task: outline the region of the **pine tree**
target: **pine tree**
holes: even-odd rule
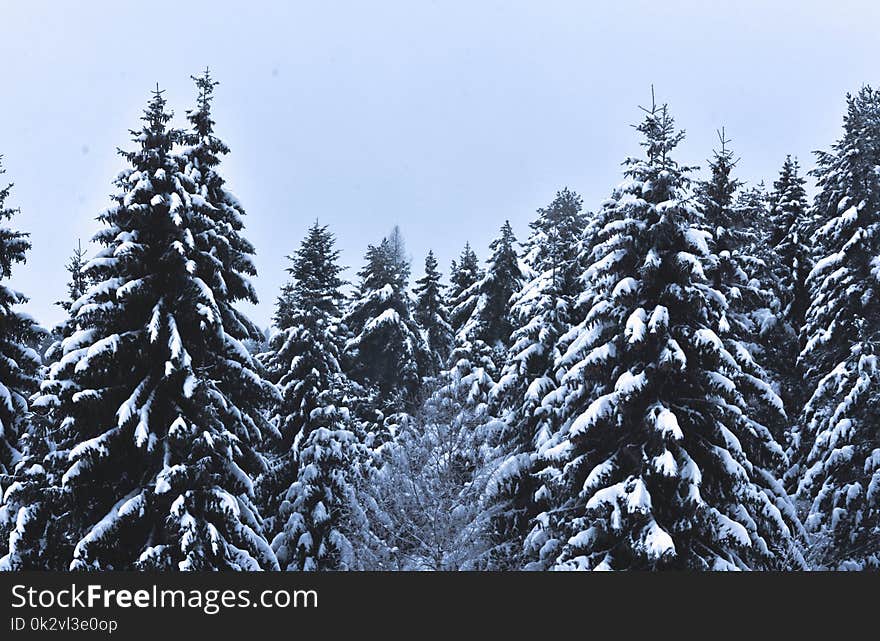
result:
[[[782,312],[784,319],[797,333],[803,325],[809,300],[809,293],[806,286],[806,279],[812,267],[810,248],[810,222],[806,194],[804,188],[806,180],[799,175],[799,163],[789,155],[783,165],[770,197],[770,218],[772,226],[771,243],[777,256],[778,281],[781,288],[780,296],[784,305]]]
[[[732,175],[738,161],[729,146],[730,142],[722,128],[718,133],[720,145],[709,162],[710,177],[696,186],[696,197],[706,229],[712,234],[712,260],[706,263],[706,274],[714,289],[725,297],[727,305],[722,314],[720,326],[725,333],[724,344],[743,369],[742,391],[748,404],[750,416],[771,429],[775,437],[781,441],[788,422],[783,408],[767,402],[767,383],[772,387],[774,396],[782,392],[779,379],[766,368],[773,365],[777,354],[774,348],[786,333],[786,328],[778,319],[780,304],[774,291],[774,283],[761,256],[760,239],[751,226],[753,213],[752,209],[737,206],[737,193],[744,183]]]
[[[770,246],[769,239],[772,233],[772,226],[769,219],[769,195],[763,180],[753,186],[744,186],[737,192],[735,205],[741,216],[745,227],[752,230],[754,234],[759,240],[759,247]]]
[[[358,469],[367,456],[357,434],[345,427],[349,418],[348,411],[329,405],[317,409],[312,416],[313,428],[303,439],[298,452],[299,475],[286,494],[279,511],[283,524],[281,531],[273,539],[272,545],[283,568],[296,571],[349,570],[360,569],[350,538],[353,532],[359,534],[367,529],[366,516],[360,508],[355,485],[358,479]]]
[[[94,240],[104,247],[83,271],[96,284],[71,308],[80,329],[64,342],[62,358],[53,366],[44,387],[44,404],[50,405],[70,438],[69,464],[62,481],[73,496],[84,524],[70,564],[72,569],[277,569],[276,558],[261,532],[260,518],[252,499],[253,480],[266,466],[254,447],[271,428],[260,411],[275,389],[260,378],[242,340],[259,337],[259,330],[232,305],[239,300],[257,301],[247,276],[254,274],[251,245],[241,236],[243,210],[216,170],[226,146],[214,135],[210,107],[214,84],[207,73],[197,79],[199,106],[188,114],[194,128],[187,134],[169,128],[166,101],[157,88],[144,113],[142,129],[131,131],[136,150],[120,152],[130,166],[117,177],[115,203],[98,218],[105,224]],[[178,140],[188,145],[179,155],[173,151]]]
[[[82,270],[87,263],[86,252],[78,241],[65,268],[70,275],[67,285],[67,298],[54,303],[66,311],[67,316],[52,329],[52,341],[45,353],[45,357],[48,363],[54,362],[61,354],[62,341],[72,335],[77,328],[75,320],[70,313],[70,309],[77,300],[85,294],[89,284]]]
[[[583,280],[594,283],[590,309],[559,365],[567,364],[558,410],[562,428],[541,447],[541,486],[536,494],[546,507],[526,543],[542,565],[583,569],[722,569],[782,567],[794,553],[790,534],[797,521],[784,490],[768,468],[784,454],[767,429],[749,417],[739,386],[744,373],[722,341],[726,299],[710,284],[704,271],[715,261],[698,209],[692,204],[688,188],[690,167],[680,166],[671,155],[685,134],[677,131],[666,107],[652,106],[639,128],[647,157],[625,161],[625,180],[602,209],[603,224]]]
[[[580,196],[566,188],[558,192],[549,207],[537,209],[538,216],[531,224],[532,233],[526,243],[525,259],[535,275],[512,299],[510,315],[514,326],[510,346],[498,382],[491,390],[490,398],[496,415],[502,418],[505,428],[499,436],[499,446],[506,458],[489,486],[488,500],[494,505],[492,536],[496,544],[493,562],[500,567],[516,568],[521,566],[522,541],[534,512],[532,466],[535,443],[554,429],[545,404],[545,396],[556,388],[554,365],[560,354],[560,338],[569,328],[577,296],[580,291],[578,263],[579,249],[587,227]]]
[[[755,290],[751,280],[751,269],[756,261],[748,255],[749,230],[744,227],[740,211],[734,206],[736,193],[743,183],[731,175],[738,161],[728,146],[730,142],[722,129],[718,134],[721,146],[720,150],[715,150],[713,158],[709,162],[710,178],[697,184],[696,197],[708,230],[712,234],[714,254],[717,258],[717,264],[708,265],[707,272],[714,288],[724,295],[728,305],[723,321],[731,326],[731,332],[738,340],[754,332],[749,314],[759,303],[761,292]]]
[[[799,495],[811,503],[805,524],[814,537],[811,547],[817,566],[842,569],[880,568],[880,436],[877,427],[880,416],[880,403],[877,355],[880,350],[880,293],[877,286],[880,246],[880,122],[880,93],[866,86],[856,94],[848,96],[843,135],[828,152],[818,152],[816,173],[819,189],[813,212],[817,225],[818,260],[807,278],[811,298],[802,335],[806,342],[800,360],[813,393],[805,407],[794,447],[801,454]]]
[[[493,252],[487,263],[488,268],[481,278],[462,291],[457,285],[456,306],[451,313],[460,325],[454,337],[454,344],[447,368],[441,373],[439,386],[434,395],[443,395],[453,399],[465,399],[466,404],[463,409],[470,412],[488,413],[489,394],[496,381],[505,357],[512,330],[510,311],[510,298],[522,288],[524,278],[515,248],[516,241],[510,224],[506,221],[502,227],[500,236],[489,245]],[[463,285],[473,272],[469,265],[466,272],[461,268],[472,259],[467,245],[461,261],[453,275]]]
[[[416,302],[414,310],[414,317],[419,324],[423,331],[426,343],[433,356],[432,373],[436,373],[446,362],[451,350],[453,339],[453,332],[448,320],[449,314],[444,296],[444,287],[441,282],[441,274],[437,270],[438,262],[430,250],[425,261],[425,275],[417,281],[413,291],[416,296]]]
[[[439,405],[458,404],[462,411],[489,418],[489,395],[496,382],[503,362],[512,328],[510,317],[510,297],[521,288],[524,279],[515,249],[516,241],[509,223],[505,221],[499,238],[490,243],[493,254],[488,263],[488,268],[482,277],[465,287],[476,275],[473,254],[467,244],[459,265],[453,264],[453,289],[455,306],[451,315],[458,327],[447,367],[440,373],[431,403]]]
[[[466,299],[460,306],[472,309],[469,317],[459,329],[456,336],[457,341],[481,341],[492,347],[506,347],[512,331],[512,325],[510,317],[510,298],[521,289],[524,279],[516,249],[516,239],[509,221],[505,221],[500,231],[500,236],[490,243],[491,256],[484,277],[468,289],[470,301]],[[456,313],[460,312],[457,306]]]
[[[341,313],[339,306],[343,297],[340,289],[345,283],[340,277],[343,267],[338,264],[339,253],[335,246],[335,238],[327,228],[316,222],[309,228],[307,235],[294,255],[290,256],[292,266],[287,270],[291,277],[277,302],[275,318],[278,331],[271,340],[269,351],[259,356],[272,380],[280,387],[281,401],[275,410],[281,439],[280,443],[281,451],[289,451],[295,439],[300,438],[308,431],[311,413],[321,406],[320,396],[334,387],[341,372],[339,364],[341,336],[338,324]]]
[[[34,321],[26,314],[13,308],[28,301],[24,295],[0,283],[0,384],[0,474],[11,474],[19,460],[18,439],[26,433],[29,408],[27,397],[36,389],[37,373],[40,363],[39,355],[28,345],[37,341],[41,333]],[[27,234],[7,227],[0,227],[0,281],[11,279],[13,265],[26,262],[26,253],[31,247]],[[10,220],[18,210],[7,207],[6,202],[12,188],[11,184],[0,189],[0,220]],[[0,165],[0,176],[6,173]]]
[[[22,472],[7,495],[3,510],[8,515],[16,515],[16,527],[9,539],[8,555],[0,561],[0,568],[26,570],[42,570],[63,571],[68,568],[76,538],[76,522],[75,509],[62,485],[67,453],[53,411],[42,406],[38,391],[31,398],[30,427],[26,436],[19,468]],[[39,377],[46,371],[46,363],[55,363],[62,353],[61,344],[77,330],[76,322],[69,314],[70,307],[85,293],[87,282],[80,270],[87,263],[82,245],[78,242],[65,269],[71,274],[67,286],[69,298],[55,303],[69,313],[47,336],[50,342],[44,353],[44,365]],[[0,521],[6,520],[6,516],[0,516]]]
[[[0,569],[15,570],[39,567],[37,557],[42,550],[41,539],[45,517],[33,489],[42,482],[38,455],[40,445],[36,440],[40,433],[34,429],[28,399],[37,388],[39,378],[40,358],[33,348],[45,335],[31,317],[15,308],[29,299],[3,283],[11,278],[13,265],[26,262],[26,253],[31,247],[28,234],[0,225],[0,501],[0,540],[8,543],[8,551],[0,555]],[[11,184],[0,188],[0,221],[9,220],[19,211],[5,205],[12,188]],[[0,165],[0,177],[5,171]]]
[[[85,276],[82,271],[86,263],[86,251],[82,249],[81,243],[78,239],[77,246],[72,253],[68,263],[65,266],[65,270],[70,274],[70,278],[67,284],[67,289],[68,295],[67,300],[60,301],[56,304],[63,308],[65,311],[69,311],[71,307],[81,296],[85,294],[88,284]]]
[[[537,218],[530,223],[531,233],[524,245],[524,260],[535,271],[550,271],[556,285],[560,287],[565,284],[566,270],[576,260],[578,243],[583,234],[587,219],[586,215],[582,212],[583,204],[582,198],[575,192],[566,187],[556,193],[554,200],[546,207],[537,209]]]
[[[375,387],[393,411],[399,411],[412,404],[428,369],[430,356],[415,322],[412,317],[411,302],[406,291],[409,274],[409,264],[400,250],[399,233],[393,233],[378,245],[368,247],[364,266],[359,273],[360,283],[343,321],[353,336],[344,345],[344,358],[347,374],[356,382],[366,387]]]
[[[450,269],[450,289],[448,296],[450,315],[450,322],[454,335],[457,335],[465,323],[471,317],[476,300],[471,294],[471,288],[483,279],[484,274],[479,265],[479,259],[468,242],[463,249],[458,262],[452,261]]]
[[[339,362],[341,340],[339,325],[342,279],[334,235],[316,221],[291,259],[291,282],[285,286],[276,308],[276,321],[285,323],[272,338],[269,351],[260,356],[271,378],[279,386],[281,399],[274,411],[280,434],[280,454],[263,489],[271,513],[278,515],[272,544],[281,566],[289,570],[325,570],[352,569],[354,560],[345,529],[351,515],[357,508],[352,476],[360,445],[357,435],[346,427],[349,412],[343,405],[346,386]]]

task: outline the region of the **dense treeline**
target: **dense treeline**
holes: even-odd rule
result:
[[[289,257],[289,281],[278,294],[272,328],[263,332],[235,307],[238,301],[255,301],[253,248],[244,236],[244,207],[226,187],[220,166],[229,149],[216,134],[211,112],[215,83],[207,72],[195,78],[197,97],[184,129],[175,128],[162,91],[155,90],[135,130],[111,206],[100,215],[94,256],[77,246],[70,261],[66,319],[48,332],[17,308],[27,299],[6,284],[30,247],[27,234],[0,226],[0,565],[1,569],[324,570],[695,569],[702,570],[859,569],[880,568],[880,284],[880,94],[867,87],[848,97],[842,137],[818,156],[812,204],[797,159],[786,157],[770,190],[737,179],[737,158],[723,129],[705,171],[679,162],[677,148],[684,138],[666,105],[651,104],[636,127],[642,152],[624,162],[623,181],[592,211],[567,187],[539,211],[521,245],[505,220],[483,263],[467,243],[445,278],[432,251],[415,280],[400,229],[369,246],[355,283],[345,283],[333,232],[316,220]],[[0,189],[0,219],[12,219],[11,186]]]

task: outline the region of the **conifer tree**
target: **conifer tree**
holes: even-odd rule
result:
[[[339,357],[341,338],[338,324],[341,313],[339,306],[343,297],[340,289],[345,282],[339,277],[343,268],[338,263],[339,252],[335,247],[335,238],[327,228],[316,222],[309,228],[307,235],[294,255],[290,256],[291,267],[287,270],[291,277],[277,302],[275,318],[278,331],[270,341],[270,350],[260,356],[270,378],[280,388],[281,400],[275,411],[281,439],[281,451],[289,451],[294,441],[307,432],[311,413],[320,406],[322,394],[335,387],[340,374]]]
[[[509,221],[505,221],[501,228],[499,237],[490,243],[491,256],[487,264],[487,269],[483,278],[468,289],[472,303],[467,300],[460,305],[472,309],[470,316],[458,330],[456,338],[459,342],[470,341],[481,341],[492,347],[506,347],[512,331],[510,316],[510,298],[521,289],[524,279],[516,249],[516,239]]]
[[[39,355],[29,346],[39,339],[41,332],[31,317],[15,308],[29,299],[1,282],[10,280],[15,263],[26,263],[26,253],[30,248],[28,234],[6,227],[0,227],[0,364],[0,467],[0,474],[11,474],[20,458],[17,440],[26,433],[29,408],[28,401],[29,394],[36,389],[38,368],[40,364]],[[5,205],[12,188],[11,184],[0,189],[0,221],[9,220],[19,211]],[[0,177],[5,171],[0,165]]]
[[[30,426],[21,452],[22,456],[19,467],[21,471],[6,497],[6,503],[2,509],[5,515],[16,516],[15,528],[10,534],[8,552],[0,562],[0,568],[10,569],[63,571],[68,569],[76,536],[75,510],[70,501],[69,493],[63,489],[61,479],[64,472],[67,452],[53,412],[44,408],[38,394],[31,398]],[[45,363],[53,363],[60,357],[62,341],[72,335],[77,326],[69,314],[70,307],[85,293],[87,283],[80,270],[87,263],[82,245],[78,242],[65,268],[70,274],[67,299],[57,302],[68,314],[51,332],[51,341],[44,355]],[[0,521],[6,520],[6,516],[0,516]]]
[[[510,313],[514,327],[508,352],[498,382],[491,390],[490,398],[496,415],[501,416],[505,428],[498,437],[505,460],[487,488],[490,493],[487,499],[493,506],[492,538],[495,543],[493,563],[500,567],[515,568],[521,565],[522,539],[534,514],[532,463],[536,440],[544,438],[537,433],[553,431],[552,419],[545,404],[545,396],[556,388],[554,365],[560,354],[560,338],[569,328],[576,298],[580,290],[578,263],[579,249],[587,227],[580,196],[566,188],[558,192],[549,207],[537,209],[538,216],[531,224],[532,233],[526,243],[525,260],[535,274],[512,299]]]
[[[487,269],[483,276],[456,296],[458,302],[451,315],[461,323],[454,337],[454,344],[447,369],[442,373],[440,385],[434,393],[467,400],[467,411],[474,411],[480,405],[488,412],[489,393],[496,381],[505,357],[512,330],[510,311],[510,298],[522,288],[524,277],[515,248],[516,240],[509,222],[505,221],[500,236],[489,245],[493,253],[487,264]],[[459,270],[472,259],[466,245]],[[474,272],[469,269],[457,275],[462,283]]]
[[[54,303],[67,312],[67,316],[52,329],[52,342],[46,351],[45,358],[50,363],[60,356],[62,341],[71,335],[76,329],[76,324],[70,312],[72,305],[86,292],[88,285],[83,270],[87,262],[86,251],[82,249],[81,243],[78,241],[65,268],[70,275],[67,284],[67,298]]]
[[[451,316],[459,323],[447,368],[440,374],[437,388],[432,393],[434,404],[447,405],[462,400],[461,410],[488,416],[489,394],[496,381],[503,363],[512,327],[510,315],[510,299],[522,286],[524,278],[515,249],[516,239],[507,220],[502,227],[500,236],[489,245],[494,252],[488,262],[486,273],[468,287],[461,289],[475,274],[472,263],[474,257],[467,244],[462,255],[460,265],[453,265],[453,279],[456,305]]]
[[[865,86],[857,94],[848,96],[843,135],[828,152],[817,153],[816,177],[820,191],[814,203],[818,258],[807,280],[811,298],[803,331],[805,343],[800,362],[813,389],[804,411],[794,448],[799,452],[799,495],[811,503],[805,525],[814,538],[810,548],[817,566],[838,569],[880,568],[880,444],[877,427],[880,416],[880,371],[876,362],[880,346],[880,292],[877,285],[880,250],[880,122],[880,92]]]
[[[469,319],[476,301],[471,295],[471,288],[481,281],[484,275],[483,271],[480,267],[478,257],[467,242],[457,262],[453,259],[450,269],[450,289],[448,295],[450,314],[450,322],[454,335],[457,335],[465,323]]]
[[[27,234],[2,225],[3,221],[10,220],[19,211],[8,206],[6,202],[13,188],[11,184],[0,188],[0,504],[0,569],[11,570],[39,568],[38,557],[43,548],[41,541],[45,516],[31,489],[43,481],[38,454],[40,445],[35,439],[40,435],[34,428],[28,398],[38,388],[40,359],[33,347],[43,338],[44,333],[30,316],[15,307],[28,301],[25,296],[9,287],[6,282],[12,277],[13,265],[26,263],[26,253],[31,247]],[[0,177],[5,171],[0,165]]]
[[[72,558],[71,569],[273,569],[278,563],[261,530],[260,517],[253,502],[253,480],[266,466],[255,448],[271,428],[261,412],[275,389],[260,378],[242,340],[260,337],[257,328],[232,305],[239,300],[257,301],[247,276],[254,274],[251,245],[241,236],[243,210],[216,170],[221,156],[229,150],[214,134],[210,108],[214,83],[207,73],[197,79],[199,106],[188,114],[194,128],[186,135],[167,126],[171,117],[161,91],[155,90],[142,118],[144,126],[131,132],[136,149],[120,152],[130,166],[117,177],[115,203],[98,218],[105,224],[94,240],[104,247],[83,271],[94,284],[71,308],[79,328],[63,345],[63,354],[43,384],[43,404],[51,406],[71,442],[63,484],[72,494],[84,524]],[[178,141],[188,145],[179,155],[173,149]]]
[[[737,206],[737,193],[744,183],[732,175],[738,161],[729,146],[730,142],[722,128],[718,133],[720,145],[709,162],[710,177],[697,184],[696,197],[706,229],[712,234],[712,259],[706,263],[706,274],[714,289],[724,296],[728,306],[722,313],[720,326],[726,335],[723,339],[728,350],[738,361],[743,371],[742,388],[751,416],[768,427],[781,442],[788,421],[783,408],[763,401],[781,393],[780,381],[765,366],[772,366],[777,355],[774,347],[787,335],[785,326],[778,321],[780,304],[773,289],[774,280],[769,273],[759,248],[761,241],[751,226],[752,210]],[[773,396],[767,395],[767,384],[773,389]]]
[[[375,387],[393,411],[400,411],[413,402],[429,366],[430,356],[417,325],[412,317],[411,302],[406,291],[409,274],[409,264],[400,251],[399,233],[393,233],[378,245],[369,245],[365,258],[365,264],[359,273],[360,283],[343,321],[352,336],[343,347],[346,373],[356,382],[366,387]]]
[[[541,565],[575,569],[755,569],[782,566],[797,560],[791,537],[796,520],[787,496],[769,468],[784,454],[768,430],[750,417],[740,389],[743,370],[723,342],[726,301],[706,277],[706,267],[714,262],[710,240],[688,190],[690,168],[679,165],[671,155],[685,134],[677,131],[666,107],[651,106],[639,127],[647,157],[626,160],[625,181],[603,207],[604,228],[598,233],[584,281],[593,283],[591,306],[560,364],[568,364],[559,393],[561,430],[541,446],[540,487],[536,494],[545,507],[526,543]]]
[[[769,241],[772,227],[769,218],[769,195],[763,180],[752,186],[745,185],[737,192],[735,205],[741,216],[745,227],[752,230],[759,241],[758,246],[763,247],[772,246]]]
[[[425,261],[425,275],[417,281],[413,290],[416,297],[414,316],[424,333],[425,341],[433,357],[432,373],[436,373],[447,361],[453,343],[453,332],[448,319],[449,314],[444,296],[444,287],[440,281],[441,275],[437,268],[438,262],[430,250]]]
[[[799,163],[789,155],[783,165],[770,197],[770,219],[772,226],[770,241],[777,257],[776,265],[781,298],[783,303],[782,317],[797,333],[803,325],[809,296],[806,285],[806,279],[812,267],[810,240],[811,227],[805,190],[805,179],[799,175]]]
[[[345,426],[350,416],[344,406],[346,386],[339,362],[341,341],[339,324],[342,278],[334,236],[316,221],[291,259],[292,265],[288,270],[292,278],[278,299],[276,321],[285,323],[272,338],[269,351],[260,356],[270,376],[279,386],[281,398],[274,412],[281,437],[281,455],[273,470],[268,489],[270,509],[277,506],[276,532],[272,544],[282,568],[293,570],[329,570],[352,569],[355,561],[345,528],[357,510],[353,476],[360,449],[359,437]]]
[[[82,271],[86,263],[86,251],[82,249],[81,243],[78,239],[77,245],[64,269],[71,275],[67,284],[67,291],[68,295],[67,300],[60,301],[56,303],[66,311],[69,311],[71,306],[85,293],[88,285],[85,276]]]

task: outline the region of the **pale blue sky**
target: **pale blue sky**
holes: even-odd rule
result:
[[[256,322],[266,325],[287,264],[283,257],[296,248],[309,223],[318,216],[337,233],[345,264],[358,269],[367,243],[378,241],[395,223],[400,224],[419,275],[427,248],[434,248],[445,272],[467,239],[484,259],[487,245],[507,217],[523,239],[535,211],[565,184],[582,193],[592,209],[620,179],[620,161],[639,150],[630,124],[639,120],[637,105],[649,102],[651,82],[688,134],[679,159],[703,166],[715,142],[715,128],[724,125],[741,160],[738,173],[747,180],[771,182],[787,152],[812,166],[811,150],[827,146],[838,136],[845,92],[880,80],[880,3],[873,0],[707,2],[703,1],[529,2],[402,2],[121,1],[0,0],[0,153],[15,187],[10,204],[22,207],[13,225],[31,233],[34,247],[27,265],[16,270],[12,285],[32,298],[29,309],[44,325],[60,320],[61,311],[50,304],[64,295],[63,266],[78,236],[87,241],[98,227],[94,217],[107,205],[113,176],[124,166],[115,147],[129,147],[128,133],[158,81],[181,122],[195,95],[189,77],[209,64],[220,83],[214,104],[218,132],[233,149],[222,170],[248,212],[247,236],[257,247],[259,307],[248,309]]]

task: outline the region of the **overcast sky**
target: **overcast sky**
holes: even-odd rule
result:
[[[195,96],[189,76],[209,65],[220,82],[215,101],[217,132],[233,149],[221,169],[248,212],[246,236],[257,246],[259,307],[248,309],[255,321],[267,325],[289,255],[315,217],[328,224],[337,235],[345,264],[359,269],[365,248],[399,223],[419,275],[426,251],[433,247],[445,271],[468,239],[482,258],[505,217],[523,239],[535,211],[565,185],[580,192],[593,209],[620,179],[620,161],[640,151],[631,124],[639,120],[638,104],[649,104],[651,83],[688,134],[678,159],[704,166],[723,124],[740,159],[741,178],[772,181],[787,152],[812,167],[811,150],[828,146],[839,134],[845,94],[865,83],[880,84],[880,1],[717,1],[515,2],[509,1],[233,2],[0,0],[0,153],[15,188],[8,204],[22,208],[13,225],[30,233],[34,246],[27,265],[14,271],[13,286],[32,298],[28,309],[46,326],[60,319],[62,311],[51,303],[64,296],[64,264],[77,239],[90,240],[122,163],[115,148],[131,146],[128,134],[158,81],[181,123]]]

